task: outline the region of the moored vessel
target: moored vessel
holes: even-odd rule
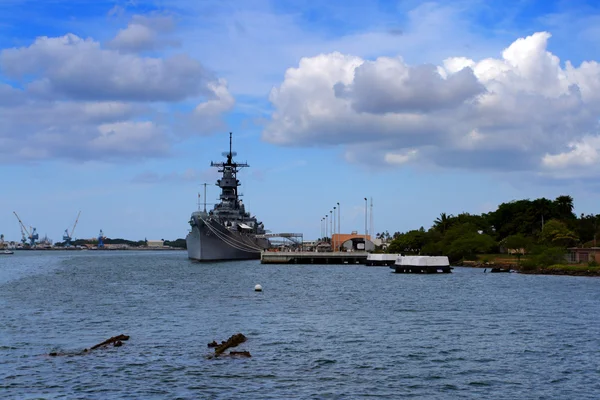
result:
[[[189,221],[191,229],[186,238],[188,258],[198,261],[213,261],[236,260],[259,259],[261,251],[269,247],[269,241],[264,237],[265,231],[263,223],[246,211],[245,206],[239,197],[238,188],[241,184],[237,178],[239,170],[250,165],[246,163],[239,163],[233,160],[237,154],[232,151],[232,136],[230,132],[230,142],[229,151],[222,154],[227,158],[225,162],[211,162],[211,166],[217,168],[222,175],[216,184],[221,189],[220,202],[215,205],[213,209],[207,212],[205,203],[204,210],[193,212]]]

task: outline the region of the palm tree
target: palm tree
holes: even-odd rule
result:
[[[451,214],[449,217],[446,213],[441,213],[439,217],[434,221],[434,228],[438,230],[442,233],[445,233],[448,228],[449,228],[450,224],[450,218],[454,217]]]
[[[571,219],[574,217],[573,210],[574,206],[573,205],[573,198],[568,195],[562,195],[555,199],[554,203],[557,209],[559,215],[561,219]]]

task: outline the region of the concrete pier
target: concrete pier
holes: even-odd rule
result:
[[[364,265],[366,262],[368,254],[367,252],[281,252],[263,251],[261,254],[261,263],[264,264],[360,264]]]

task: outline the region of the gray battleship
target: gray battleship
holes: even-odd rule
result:
[[[250,166],[246,163],[237,163],[232,158],[238,154],[232,151],[232,138],[230,132],[230,145],[229,152],[222,153],[226,158],[226,162],[211,162],[211,167],[216,167],[222,176],[215,184],[221,188],[220,201],[207,213],[205,204],[204,211],[196,211],[192,213],[190,221],[191,229],[186,238],[188,257],[193,260],[200,261],[213,261],[259,259],[262,250],[268,248],[270,243],[265,237],[264,225],[248,212],[239,197],[238,189],[240,185],[237,174],[241,168]]]

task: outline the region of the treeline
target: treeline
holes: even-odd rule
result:
[[[501,204],[495,211],[478,215],[463,213],[455,216],[442,213],[428,230],[422,228],[403,233],[397,232],[391,235],[387,232],[379,233],[375,237],[388,240],[387,253],[394,253],[432,255],[447,255],[452,262],[476,259],[479,254],[502,253],[512,249],[517,253],[523,252],[531,255],[530,260],[545,264],[562,262],[567,247],[576,246],[589,247],[594,246],[600,224],[600,215],[593,214],[576,216],[573,212],[573,197],[564,195],[557,197],[554,201],[543,198],[532,200],[519,200]],[[540,259],[535,261],[533,255]]]
[[[173,241],[165,241],[164,244],[165,246],[169,246],[174,248],[178,248],[187,249],[186,240],[182,238],[180,238]]]

